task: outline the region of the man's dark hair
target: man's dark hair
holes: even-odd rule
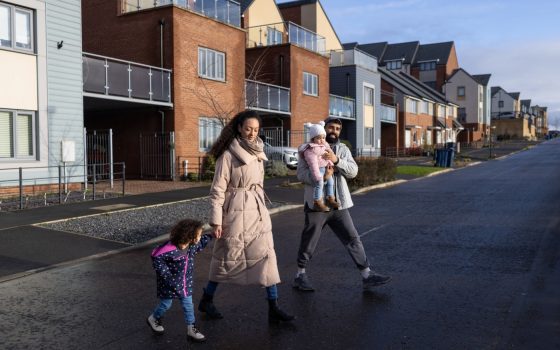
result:
[[[329,124],[330,123],[332,123],[340,125],[342,128],[342,121],[338,118],[333,117],[329,117],[323,122],[325,122],[325,126]]]
[[[184,219],[175,224],[172,228],[170,234],[170,240],[173,245],[177,246],[181,244],[189,244],[194,243],[196,236],[197,231],[203,227],[203,223],[201,221],[190,219]]]

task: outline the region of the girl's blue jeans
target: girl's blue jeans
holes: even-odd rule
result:
[[[178,299],[181,301],[185,320],[188,325],[193,325],[195,322],[195,317],[193,304],[192,300],[192,296],[183,297]],[[164,315],[167,310],[171,307],[173,299],[160,299],[160,303],[156,308],[153,313],[154,318],[159,319]]]
[[[323,193],[325,187],[326,190],[326,195],[329,196],[333,196],[334,198],[334,181],[333,176],[329,177],[326,181],[323,180],[326,169],[325,167],[320,167],[319,169],[321,176],[321,181],[317,182],[317,183],[314,188],[314,200],[318,200],[322,198],[323,198]]]

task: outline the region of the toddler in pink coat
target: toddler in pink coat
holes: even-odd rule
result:
[[[310,142],[301,145],[298,150],[308,164],[312,175],[316,182],[314,189],[314,205],[313,210],[318,211],[329,211],[329,207],[336,209],[340,206],[335,199],[334,190],[334,177],[332,176],[325,180],[324,176],[327,166],[333,166],[332,162],[323,158],[323,156],[330,147],[326,141],[326,133],[324,127],[325,123],[322,121],[317,124],[306,123],[305,126],[308,127]],[[328,206],[325,205],[323,196],[326,190],[326,202]]]

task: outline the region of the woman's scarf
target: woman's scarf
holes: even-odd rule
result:
[[[264,153],[264,143],[261,138],[257,136],[255,140],[255,141],[252,142],[245,138],[240,137],[236,137],[241,147],[245,150],[250,154],[255,155],[260,160],[267,160],[267,159]]]

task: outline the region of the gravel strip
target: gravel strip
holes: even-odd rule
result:
[[[168,233],[173,224],[182,219],[189,218],[194,218],[206,223],[210,210],[209,198],[203,198],[162,205],[111,212],[98,215],[77,218],[56,222],[38,225],[38,226],[54,230],[83,234],[99,238],[126,243],[134,244],[143,242],[159,236]],[[281,206],[283,203],[274,202],[266,204],[269,209]]]

